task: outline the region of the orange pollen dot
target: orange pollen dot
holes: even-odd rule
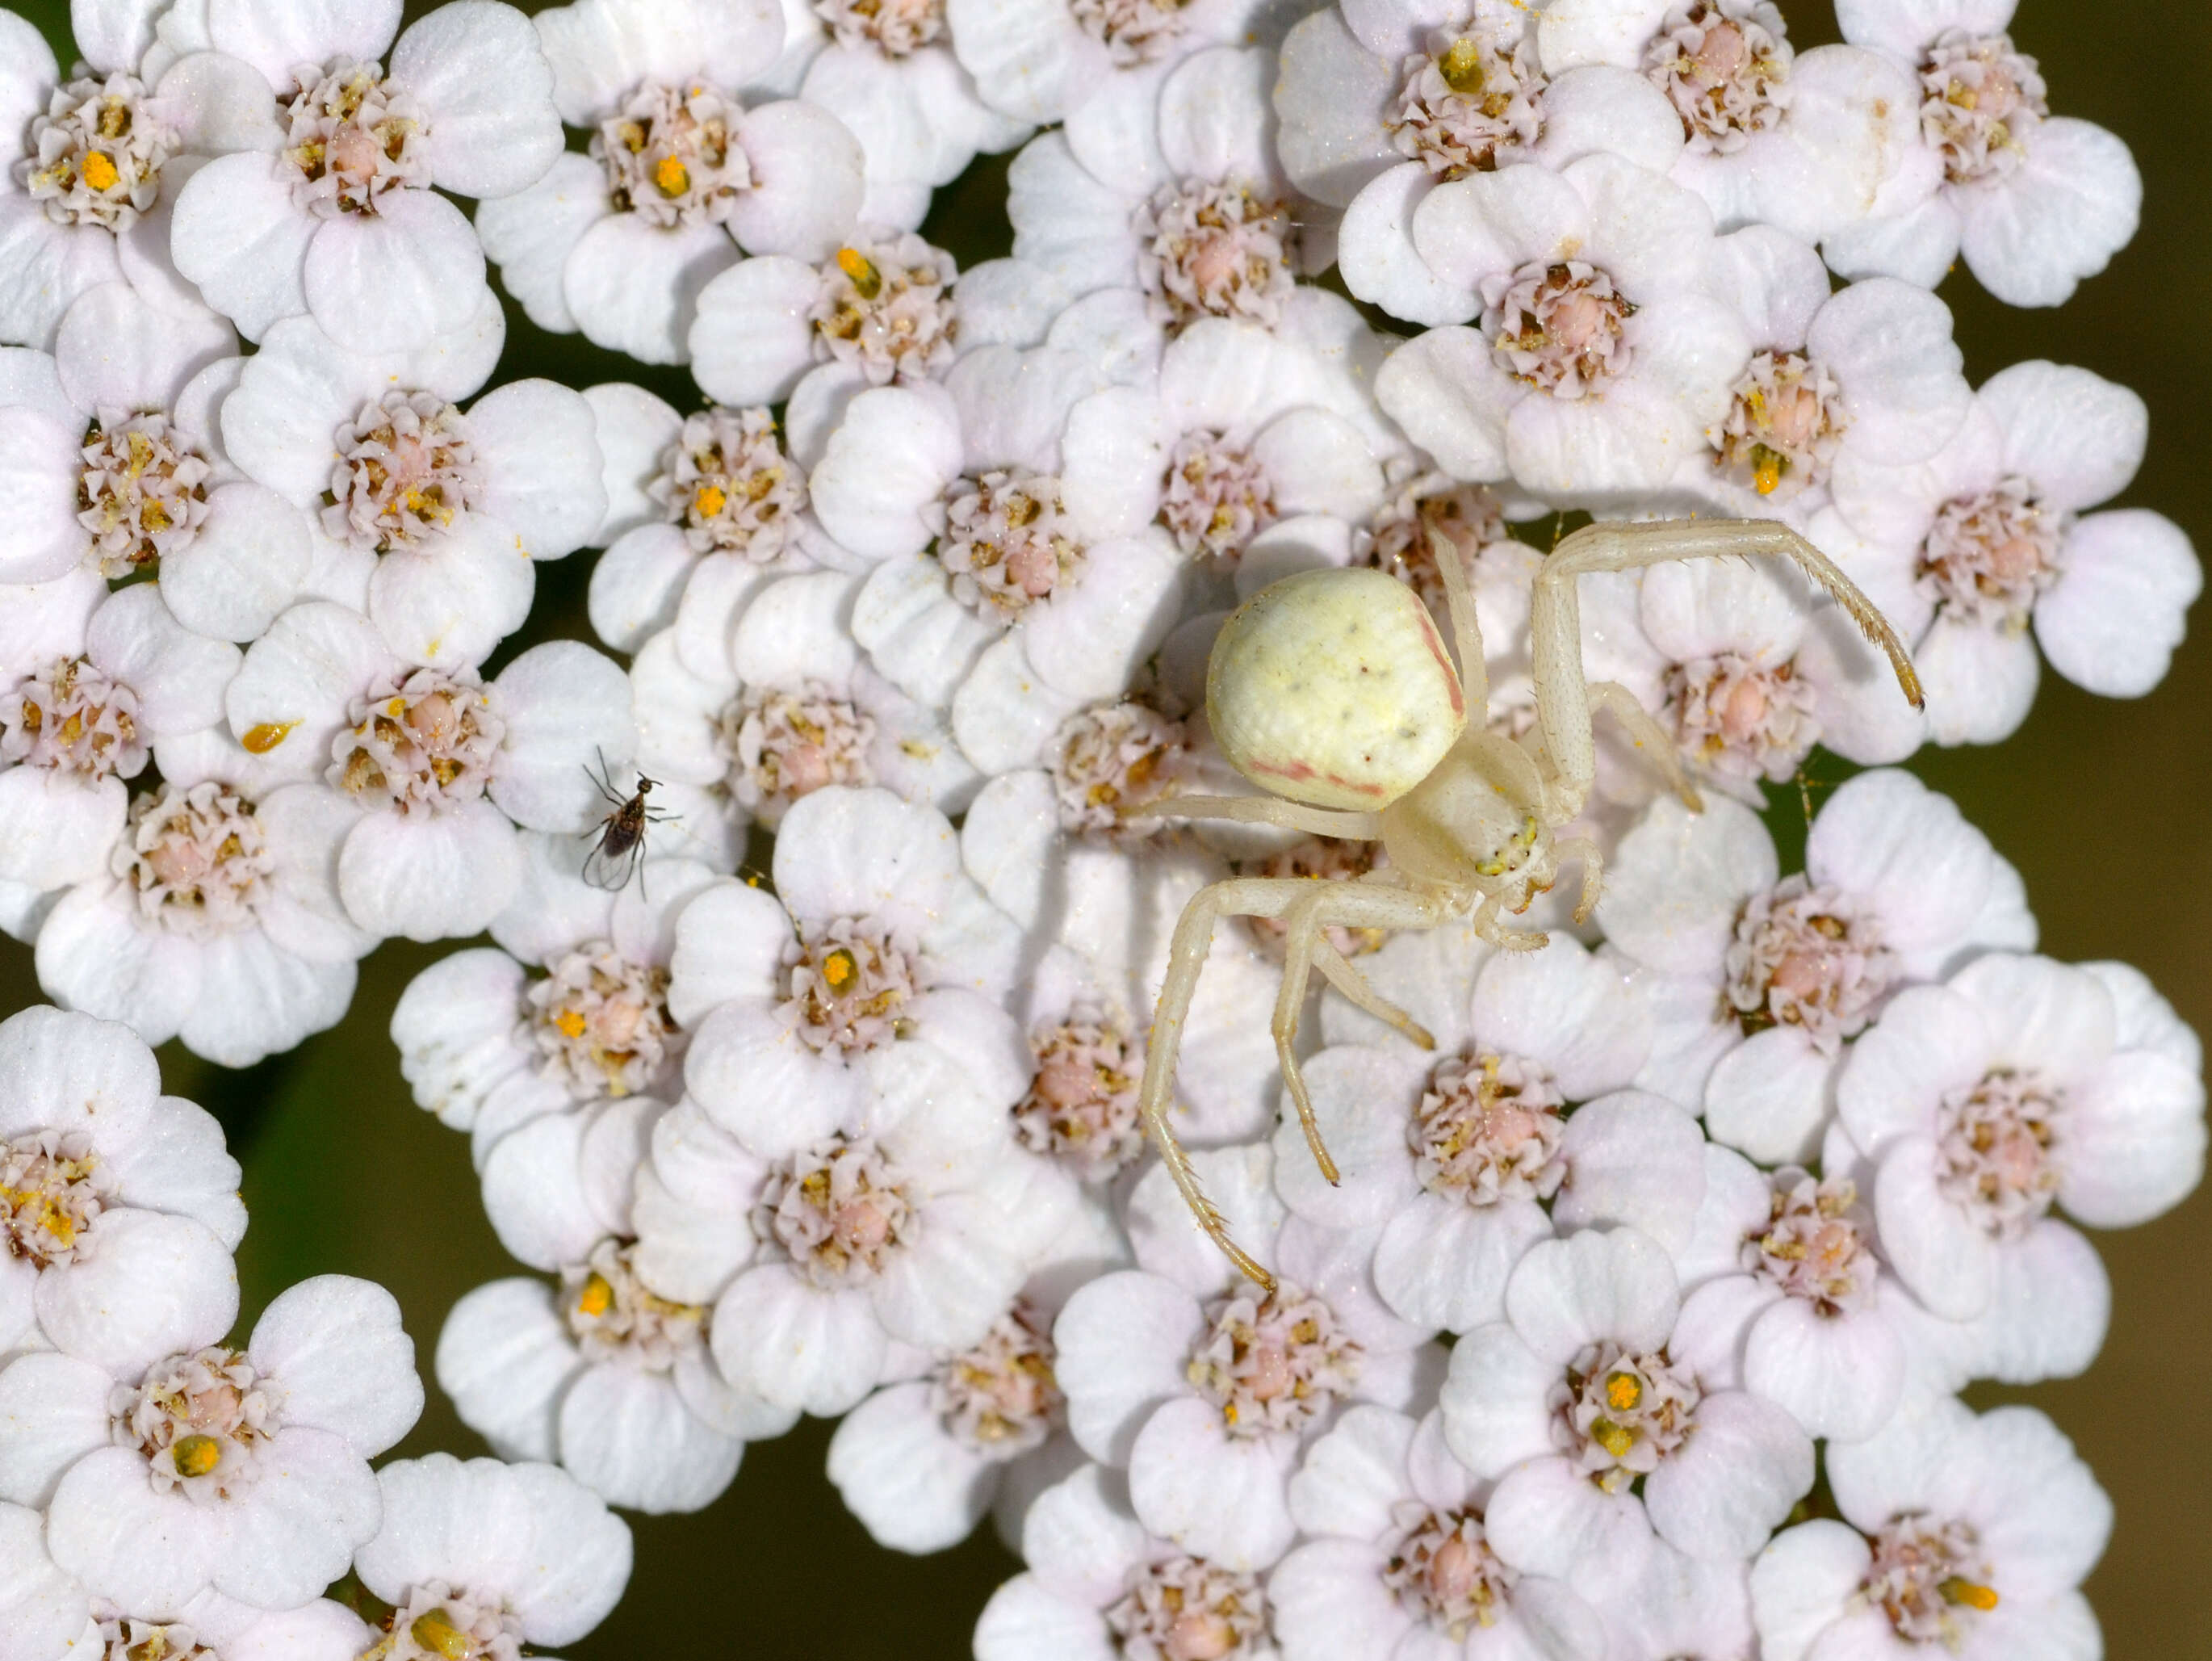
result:
[[[1642,1392],[1642,1384],[1632,1375],[1618,1372],[1608,1377],[1606,1386],[1606,1393],[1608,1404],[1620,1412],[1632,1410],[1639,1404]]]
[[[290,732],[300,724],[298,720],[289,721],[259,723],[249,729],[241,739],[242,745],[251,753],[258,755],[265,754],[283,743]]]
[[[193,1434],[179,1439],[171,1448],[173,1464],[179,1475],[197,1478],[213,1470],[220,1460],[220,1446],[213,1438],[202,1434]]]
[[[688,171],[678,156],[664,156],[653,167],[653,179],[657,188],[665,196],[672,198],[681,195],[690,186]]]
[[[863,300],[873,300],[880,292],[883,280],[877,268],[856,249],[842,246],[836,257],[840,268],[853,283]]]
[[[119,173],[112,161],[104,153],[94,150],[85,158],[82,170],[83,181],[94,191],[104,192],[110,190],[118,182]]]
[[[572,1040],[580,1038],[586,1029],[586,1022],[581,1013],[572,1008],[562,1012],[556,1019],[555,1025],[563,1036]]]
[[[1993,1588],[1953,1576],[1939,1583],[1937,1591],[1946,1602],[1954,1605],[1962,1605],[1985,1612],[1994,1609],[1999,1603],[1999,1596]]]
[[[857,964],[851,952],[842,948],[829,954],[823,961],[822,972],[825,983],[834,991],[841,991],[854,980],[857,974]]]
[[[1638,1439],[1634,1430],[1601,1418],[1592,1424],[1589,1433],[1595,1441],[1616,1459],[1625,1457]]]
[[[611,1305],[613,1299],[613,1287],[608,1281],[594,1272],[587,1279],[579,1296],[577,1306],[580,1312],[587,1317],[595,1317],[604,1315]]]
[[[693,509],[702,519],[710,519],[720,514],[726,503],[726,494],[714,484],[702,485],[694,494]]]

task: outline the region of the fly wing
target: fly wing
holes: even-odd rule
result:
[[[627,886],[635,873],[642,850],[642,839],[618,824],[612,824],[586,858],[580,873],[586,884],[609,891],[619,891]]]

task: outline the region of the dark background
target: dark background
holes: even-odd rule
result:
[[[244,1073],[211,1067],[171,1044],[160,1052],[166,1087],[215,1111],[244,1165],[252,1227],[239,1254],[246,1329],[277,1290],[310,1274],[349,1272],[386,1284],[402,1302],[425,1372],[447,1310],[471,1287],[514,1270],[485,1223],[465,1140],[412,1105],[386,1032],[392,1008],[412,975],[462,944],[393,941],[366,960],[354,1009],[341,1027]],[[1976,383],[2014,360],[2042,356],[2087,367],[2140,391],[2152,409],[2151,453],[2122,503],[2157,508],[2212,546],[2212,490],[2202,403],[2212,361],[2206,197],[2212,150],[2203,90],[2212,82],[2212,13],[2136,0],[2096,6],[2027,0],[2013,36],[2041,62],[2055,111],[2100,122],[2130,143],[2146,180],[2144,228],[2106,271],[2058,311],[2014,311],[1987,299],[1961,268],[1943,288]],[[1999,747],[1922,751],[1911,769],[1956,801],[2024,873],[2047,952],[2064,959],[2120,958],[2142,967],[2199,1032],[2212,1031],[2211,652],[2192,639],[2159,691],[2139,703],[2102,701],[2049,675],[2023,733]],[[734,1487],[702,1515],[635,1518],[638,1563],[627,1600],[593,1636],[567,1652],[576,1661],[623,1656],[649,1646],[726,1648],[748,1657],[953,1661],[992,1587],[1019,1567],[984,1530],[957,1550],[918,1560],[875,1548],[821,1475],[829,1426],[810,1420],[781,1440],[750,1447]],[[2212,1655],[2212,1196],[2204,1191],[2147,1227],[2095,1236],[2115,1285],[2112,1336],[2086,1378],[1974,1397],[2033,1401],[2070,1434],[2118,1506],[2112,1544],[2088,1585],[2116,1661]],[[574,385],[635,380],[686,411],[704,402],[683,371],[655,370],[533,327],[510,305],[508,342],[493,383],[537,374]],[[967,264],[1008,252],[1003,158],[986,158],[939,196],[924,234]],[[592,638],[582,607],[590,553],[542,568],[532,621],[495,662],[542,638]],[[433,1388],[423,1421],[397,1453],[483,1451]],[[40,1001],[27,949],[0,939],[0,1011]],[[1827,0],[1784,0],[1793,43],[1802,48],[1838,38]],[[1771,815],[1790,870],[1803,837],[1797,793],[1781,791]],[[18,2],[70,62],[64,0]],[[1846,769],[1822,756],[1811,769],[1816,784],[1839,782]]]

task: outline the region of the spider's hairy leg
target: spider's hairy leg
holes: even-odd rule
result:
[[[1471,716],[1480,726],[1488,703],[1487,672],[1477,610],[1468,578],[1465,558],[1438,557],[1437,563],[1445,593],[1458,658],[1462,691]],[[1462,545],[1452,532],[1438,526],[1431,533],[1454,555],[1462,554]]]
[[[1703,811],[1702,796],[1688,776],[1674,743],[1655,719],[1626,687],[1613,681],[1591,682],[1588,691],[1593,720],[1601,708],[1613,717],[1626,731],[1632,743],[1661,772],[1686,807],[1694,812]]]
[[[1143,804],[1123,816],[1136,818],[1210,819],[1263,824],[1343,840],[1380,840],[1380,816],[1375,813],[1314,807],[1270,795],[1226,797],[1176,795]]]
[[[1497,895],[1485,894],[1475,906],[1470,919],[1470,926],[1479,937],[1509,951],[1537,951],[1548,945],[1549,935],[1542,931],[1516,928],[1504,922],[1504,909]]]
[[[1560,867],[1578,861],[1582,870],[1582,885],[1572,921],[1578,925],[1587,922],[1599,899],[1602,881],[1603,863],[1601,852],[1595,842],[1587,837],[1577,837],[1553,843],[1553,856]]]
[[[1401,1008],[1376,994],[1366,977],[1324,936],[1317,940],[1314,961],[1327,980],[1344,997],[1372,1017],[1389,1025],[1422,1050],[1434,1050],[1436,1042],[1433,1035]]]

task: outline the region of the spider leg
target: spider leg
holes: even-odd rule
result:
[[[1127,817],[1225,820],[1267,824],[1346,840],[1380,840],[1381,832],[1379,814],[1316,808],[1273,796],[1224,797],[1190,795],[1172,797],[1148,805]]]
[[[1376,994],[1364,975],[1324,935],[1317,940],[1314,963],[1334,989],[1360,1009],[1392,1027],[1421,1049],[1434,1050],[1435,1037],[1404,1010]]]
[[[1616,682],[1593,682],[1589,686],[1589,703],[1593,720],[1601,708],[1611,715],[1625,729],[1631,742],[1665,776],[1667,782],[1692,812],[1702,811],[1702,797],[1685,770],[1676,747],[1664,730],[1628,690]]]
[[[1467,574],[1468,553],[1454,533],[1438,526],[1431,533],[1458,558],[1437,558],[1437,564],[1445,593],[1459,664],[1462,685],[1471,721],[1480,727],[1485,719],[1488,700],[1486,665],[1476,607]]]
[[[1561,866],[1573,861],[1581,864],[1583,874],[1582,887],[1572,920],[1578,925],[1587,921],[1599,898],[1601,887],[1603,863],[1601,852],[1596,843],[1589,838],[1577,837],[1553,843],[1554,860]]]
[[[1504,907],[1497,896],[1485,894],[1475,906],[1469,923],[1478,936],[1509,951],[1539,951],[1548,943],[1548,935],[1543,932],[1511,928],[1504,922]]]

